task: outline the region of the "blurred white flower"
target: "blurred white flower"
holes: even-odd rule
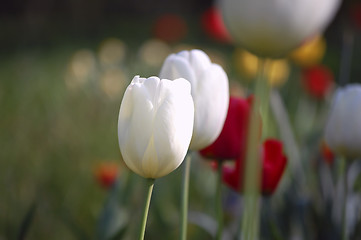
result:
[[[182,162],[187,152],[191,140],[194,117],[194,107],[191,92],[191,86],[185,79],[177,79],[173,81],[164,79],[160,80],[158,77],[142,78],[135,76],[124,94],[120,109],[118,123],[118,132],[119,144],[122,156],[127,166],[136,173],[146,178],[158,178],[168,174],[177,168]]]
[[[163,64],[160,74],[160,77],[169,79],[184,78],[190,82],[192,87],[191,91],[194,103],[195,111],[193,134],[191,142],[190,148],[194,150],[199,150],[213,143],[220,133],[222,129],[227,114],[229,99],[229,87],[228,78],[222,67],[217,64],[212,63],[207,55],[202,50],[193,50],[191,51],[182,51],[176,54],[169,55]]]
[[[361,157],[361,84],[350,84],[343,88],[340,88],[336,91],[325,131],[325,138],[326,142],[332,151],[349,158]]]
[[[280,57],[284,55],[289,51],[295,48],[308,39],[321,32],[331,20],[340,4],[341,0],[295,0],[291,1],[285,0],[220,0],[220,5],[225,23],[234,40],[239,43],[248,50],[260,56],[271,57]]]

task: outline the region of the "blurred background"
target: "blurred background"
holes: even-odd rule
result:
[[[141,1],[63,0],[8,0],[1,3],[0,14],[0,240],[18,239],[110,239],[117,235],[131,240],[140,218],[138,211],[143,201],[144,180],[130,173],[122,163],[117,140],[117,118],[123,92],[135,74],[144,77],[157,75],[164,60],[170,53],[197,48],[204,50],[213,61],[221,65],[229,76],[232,95],[245,96],[252,91],[252,79],[254,75],[254,58],[233,43],[224,28],[219,13],[213,7],[215,2],[208,0]],[[322,36],[322,42],[313,52],[320,51],[319,57],[311,64],[291,56],[283,59],[274,74],[275,87],[283,98],[301,150],[301,158],[305,169],[312,168],[310,181],[317,181],[321,138],[324,120],[329,104],[329,97],[335,86],[350,82],[360,82],[361,72],[359,65],[361,54],[361,9],[358,1],[344,1],[335,19]],[[148,239],[159,239],[160,232],[167,239],[173,239],[178,235],[179,227],[180,179],[181,173],[179,168],[165,179],[157,180],[147,229]],[[189,232],[190,239],[210,239],[206,227],[196,226],[204,222],[202,211],[214,216],[213,201],[215,176],[207,162],[196,156],[192,168],[190,209],[194,212]],[[298,234],[305,239],[333,239],[332,236],[322,238],[318,229],[330,227],[322,218],[320,212],[325,211],[322,197],[313,195],[319,192],[318,185],[306,186],[296,205],[306,209],[305,215],[310,214],[312,226],[303,226],[310,230],[310,238],[300,233],[303,225],[302,221],[280,231],[285,240],[292,234]],[[326,77],[315,83],[304,70],[317,65],[326,68]],[[234,207],[236,194],[229,191],[225,203],[229,207]],[[281,204],[279,218],[293,205]],[[285,202],[287,197],[275,197],[276,204]],[[274,130],[273,135],[278,138],[278,133]]]

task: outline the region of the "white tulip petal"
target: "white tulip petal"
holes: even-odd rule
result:
[[[325,130],[325,139],[330,148],[335,152],[350,158],[361,157],[361,84],[350,84],[347,86],[337,90],[333,102],[327,124]]]
[[[158,130],[154,134],[155,143],[161,142],[161,144],[156,145],[157,152],[162,152],[162,156],[158,159],[162,168],[157,173],[157,175],[162,175],[171,169],[173,170],[179,166],[183,160],[187,152],[192,135],[194,110],[193,101],[190,92],[190,84],[184,80],[180,81],[176,79],[173,84],[167,83],[168,87],[164,87],[163,95],[165,94],[164,100],[158,108],[157,115],[154,124],[154,128]],[[183,92],[188,92],[188,97],[185,98]],[[185,119],[184,115],[193,117]],[[166,141],[161,141],[161,139],[169,139]],[[174,161],[169,161],[169,159],[174,159]],[[171,94],[172,92],[176,92],[176,94]],[[179,142],[185,143],[180,145]],[[165,80],[163,84],[166,84]]]
[[[155,76],[147,79],[135,77],[132,82],[128,87],[123,98],[119,114],[118,127],[119,144],[123,158],[128,167],[135,172],[140,175],[147,178],[157,178],[168,174],[180,165],[184,158],[190,143],[192,133],[194,117],[194,110],[193,101],[190,92],[190,83],[183,79],[178,79],[174,81],[166,80],[161,80]],[[180,128],[183,132],[179,134]]]
[[[189,62],[184,58],[180,56],[175,54],[170,54],[172,55],[168,56],[163,65],[159,74],[160,78],[163,78],[173,80],[179,78],[183,78],[189,81],[191,82],[189,83],[195,82],[196,77],[194,72],[191,67]]]
[[[208,70],[203,73],[198,82],[198,93],[193,93],[196,111],[193,135],[190,148],[193,149],[201,149],[211,144],[219,135],[223,127],[229,102],[229,89],[227,76],[223,69],[218,64],[213,64]]]
[[[204,72],[208,70],[211,66],[212,63],[211,63],[210,59],[203,51],[195,49],[195,50],[190,51],[189,60],[191,67],[192,65],[193,70],[196,74],[196,78],[199,79]]]
[[[250,51],[261,56],[279,57],[296,47],[312,36],[321,32],[331,20],[340,4],[341,0],[295,0],[291,1],[283,0],[276,0],[272,1],[266,0],[220,0],[220,4],[225,23],[233,38]]]
[[[195,109],[193,134],[190,149],[197,150],[203,148],[209,145],[217,138],[221,131],[227,114],[229,100],[228,77],[222,68],[216,64],[212,64],[208,56],[202,50],[194,50],[190,51],[183,51],[169,56],[164,63],[160,75],[163,78],[171,79],[180,78],[184,78],[190,82],[192,88],[191,90]]]

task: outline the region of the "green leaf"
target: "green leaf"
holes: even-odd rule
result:
[[[36,211],[37,205],[35,201],[29,208],[23,220],[19,229],[17,240],[21,240],[25,239],[26,236],[34,219]]]
[[[124,234],[125,227],[128,220],[128,214],[125,208],[121,208],[118,198],[119,188],[119,184],[118,182],[112,187],[111,191],[98,220],[97,229],[97,239],[103,240],[107,240],[119,238]]]

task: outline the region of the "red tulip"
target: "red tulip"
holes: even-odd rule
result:
[[[208,35],[214,39],[220,41],[220,42],[229,43],[231,42],[231,37],[225,26],[222,18],[221,13],[216,7],[211,7],[205,11],[202,15],[201,19],[201,23],[203,28]]]
[[[305,69],[303,72],[302,80],[305,88],[310,95],[318,99],[322,99],[323,98],[328,94],[332,87],[334,81],[332,72],[325,66],[319,65],[317,66]]]
[[[243,158],[245,153],[249,116],[251,107],[252,97],[245,99],[233,97],[230,97],[230,99],[227,116],[223,127],[222,131],[216,140],[209,146],[201,150],[200,153],[203,157],[220,160],[231,159]]]
[[[97,180],[101,186],[107,189],[111,187],[115,182],[117,178],[118,172],[118,165],[110,162],[111,163],[103,163],[99,164],[95,170],[95,176]]]
[[[280,141],[273,139],[269,139],[264,142],[261,155],[262,157],[261,187],[262,195],[271,195],[276,189],[284,171],[287,162],[287,158],[283,155],[282,148],[282,144]],[[244,158],[239,158],[235,161],[235,165],[232,167],[225,166],[223,169],[223,182],[234,190],[242,192],[243,184],[243,171],[241,171],[244,167]]]
[[[262,177],[262,193],[265,195],[269,195],[273,193],[277,187],[285,168],[287,161],[287,157],[283,155],[282,143],[279,141],[274,139],[270,139],[265,141],[263,147],[263,154]]]

